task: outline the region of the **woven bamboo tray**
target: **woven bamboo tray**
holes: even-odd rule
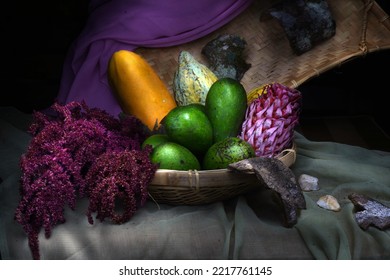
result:
[[[187,50],[200,62],[207,64],[205,57],[201,54],[201,50],[206,43],[222,34],[236,34],[241,36],[247,41],[246,56],[246,61],[251,64],[251,68],[246,72],[241,82],[247,91],[270,82],[278,82],[290,87],[297,87],[309,79],[340,65],[353,58],[366,55],[371,52],[390,49],[390,18],[375,1],[365,0],[327,0],[334,19],[336,23],[336,35],[316,46],[311,50],[299,56],[293,53],[284,31],[278,21],[265,15],[265,10],[276,0],[255,0],[250,7],[226,25],[204,37],[186,44],[170,47],[154,49],[141,48],[135,51],[144,56],[160,75],[171,89],[174,73],[177,67],[179,51]]]
[[[150,63],[172,91],[173,76],[178,64],[178,58],[180,51],[184,50],[188,51],[199,61],[207,65],[207,62],[200,52],[206,43],[222,34],[238,34],[247,41],[246,60],[252,67],[247,71],[241,81],[247,92],[266,83],[277,82],[293,88],[297,87],[309,79],[342,64],[353,58],[366,55],[371,52],[390,49],[390,22],[389,17],[379,6],[375,1],[351,0],[327,0],[336,23],[336,32],[335,36],[317,45],[311,50],[298,56],[293,53],[284,31],[277,20],[264,16],[266,9],[273,3],[269,0],[255,0],[249,8],[223,27],[197,40],[178,46],[162,48],[140,48],[135,51],[140,54]],[[158,203],[194,205],[220,201],[246,192],[258,185],[258,181],[254,175],[247,175],[230,172],[226,169],[207,171],[190,171],[158,170],[149,188],[151,198]],[[296,151],[295,146],[278,156],[288,167],[295,163]]]

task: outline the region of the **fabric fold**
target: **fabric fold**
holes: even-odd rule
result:
[[[121,110],[108,84],[106,70],[111,55],[119,49],[134,50],[139,47],[147,47],[151,48],[173,46],[189,42],[207,35],[230,21],[247,8],[253,0],[224,0],[210,1],[206,0],[190,1],[169,0],[165,1],[151,0],[116,0],[114,1],[94,1],[91,5],[91,10],[84,28],[78,37],[73,43],[65,59],[57,101],[64,104],[73,101],[85,101],[89,106],[101,108],[116,116]]]
[[[320,191],[304,192],[308,209],[302,210],[296,227],[311,252],[316,259],[374,259],[379,258],[390,259],[390,242],[382,242],[389,238],[389,230],[381,230],[371,226],[366,230],[361,229],[355,220],[354,214],[356,210],[347,196],[353,192],[363,194],[389,205],[390,201],[390,153],[365,149],[360,147],[331,142],[316,142],[310,141],[296,132],[295,137],[298,148],[297,160],[292,169],[297,177],[305,173],[319,178]],[[320,196],[329,194],[333,196],[338,200],[342,211],[334,212],[320,208],[316,203]]]

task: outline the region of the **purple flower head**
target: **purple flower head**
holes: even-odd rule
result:
[[[50,108],[54,113],[50,115],[39,112],[34,112],[29,131],[33,136],[25,154],[19,159],[22,172],[20,190],[21,199],[15,213],[15,220],[21,224],[29,239],[29,243],[34,259],[40,259],[38,240],[38,235],[42,227],[45,231],[46,238],[50,237],[52,228],[57,224],[65,222],[64,211],[67,206],[73,210],[77,198],[86,196],[90,198],[89,217],[91,212],[97,211],[99,219],[103,220],[107,217],[111,217],[114,222],[124,222],[131,217],[136,209],[145,203],[147,196],[146,188],[154,174],[156,167],[149,162],[149,150],[141,150],[141,143],[146,137],[142,124],[136,117],[127,115],[119,119],[114,117],[99,109],[87,107],[85,103],[72,102],[65,105],[55,104]],[[123,199],[125,207],[124,214],[120,216],[115,216],[113,211],[116,199]]]
[[[240,138],[251,144],[255,150],[256,156],[260,156],[273,157],[292,145],[293,135],[295,126],[298,124],[301,107],[301,93],[297,90],[278,83],[273,83],[265,86],[262,94],[251,102],[247,109],[244,122],[243,121]]]
[[[113,222],[118,224],[126,222],[132,217],[138,208],[144,205],[147,199],[148,195],[147,187],[151,181],[157,168],[157,165],[150,163],[149,156],[151,149],[148,148],[140,151],[135,150],[111,151],[104,153],[97,159],[89,170],[86,177],[88,189],[87,192],[90,202],[87,215],[90,223],[93,224],[92,213],[97,212],[96,218],[102,221],[106,218],[110,218]],[[124,207],[123,211],[119,214],[116,210],[119,203]]]

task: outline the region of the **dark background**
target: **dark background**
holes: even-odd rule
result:
[[[80,32],[84,25],[88,14],[88,0],[40,0],[36,1],[22,0],[7,3],[7,7],[1,9],[1,32],[2,36],[0,77],[3,90],[0,105],[12,105],[23,111],[29,112],[33,109],[42,109],[51,105],[58,91],[63,62],[69,46]]]
[[[88,13],[88,0],[30,1],[23,0],[16,2],[8,3],[6,8],[1,10],[1,34],[2,32],[0,77],[3,90],[1,96],[0,106],[14,106],[25,112],[42,109],[51,105],[58,91],[63,62],[70,45],[84,26]],[[337,116],[347,117],[356,116],[370,116],[382,130],[386,136],[390,134],[388,95],[390,95],[390,90],[387,83],[390,79],[389,69],[390,50],[376,52],[354,59],[319,76],[311,79],[298,88],[304,94],[303,111],[301,117],[301,126],[316,127],[315,120],[322,117]],[[390,1],[386,0],[376,1],[390,14]]]

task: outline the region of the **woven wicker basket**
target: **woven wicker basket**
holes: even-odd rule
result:
[[[206,170],[195,171],[197,170],[182,171],[161,169],[157,171],[151,184],[148,188],[151,198],[157,202],[175,205],[195,205],[209,203],[224,200],[249,191],[254,188],[259,187],[260,182],[254,174],[247,174],[232,172],[226,169]],[[296,148],[295,144],[291,148],[283,151],[276,157],[289,167],[296,161]]]
[[[317,45],[311,50],[298,56],[293,53],[284,31],[277,20],[267,17],[262,17],[266,9],[273,3],[269,0],[256,0],[249,8],[229,23],[221,28],[200,39],[178,46],[162,48],[140,48],[135,51],[142,55],[150,63],[163,79],[172,91],[173,76],[178,64],[178,58],[180,51],[187,50],[199,61],[207,65],[207,62],[200,52],[206,43],[222,34],[237,34],[243,37],[247,42],[246,55],[246,61],[251,63],[251,67],[245,74],[241,81],[248,92],[253,89],[267,83],[278,82],[290,87],[295,88],[309,79],[341,64],[355,57],[362,56],[375,51],[390,49],[390,22],[389,17],[379,6],[375,1],[365,0],[327,0],[336,23],[336,32],[335,36]],[[195,205],[223,200],[247,191],[259,183],[254,175],[236,174],[223,169],[210,171],[188,171],[158,170],[149,188],[150,196],[159,203]],[[289,167],[295,162],[296,151],[294,147],[278,157]]]

